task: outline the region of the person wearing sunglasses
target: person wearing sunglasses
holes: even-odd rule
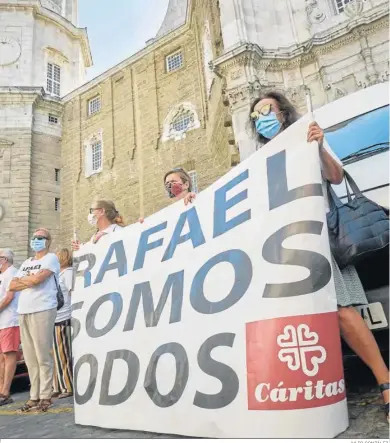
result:
[[[88,223],[97,229],[97,230],[90,240],[91,243],[96,244],[102,236],[118,231],[124,228],[125,224],[122,216],[120,215],[113,202],[108,200],[95,200],[92,204],[88,216]],[[74,252],[80,249],[81,244],[79,240],[72,240],[72,248]]]
[[[372,371],[381,389],[385,404],[387,419],[389,421],[389,374],[388,369],[382,357],[378,346],[372,333],[360,315],[353,306],[368,304],[367,299],[355,267],[349,266],[341,270],[332,256],[332,265],[337,298],[340,328],[342,336],[351,349],[367,364]],[[267,143],[300,118],[294,107],[284,95],[278,92],[269,92],[253,101],[250,110],[250,124],[255,137],[259,143],[260,147]],[[308,126],[307,142],[317,141],[319,147],[323,181],[324,195],[326,201],[326,181],[335,184],[340,184],[343,179],[343,170],[342,163],[328,145],[324,143],[324,132],[315,121]],[[329,211],[328,203],[325,201],[325,211]]]
[[[53,377],[53,359],[52,355],[53,341],[53,334],[58,305],[57,296],[57,283],[59,279],[60,264],[56,254],[48,252],[52,241],[49,231],[43,227],[34,232],[30,241],[30,248],[34,252],[34,256],[26,260],[21,266],[16,275],[12,280],[9,287],[9,291],[20,291],[18,306],[19,320],[21,339],[24,358],[28,369],[31,387],[30,392],[30,398],[21,408],[18,412],[28,412],[34,408],[37,412],[46,412],[51,406],[52,383]]]
[[[19,292],[8,291],[9,284],[18,271],[14,265],[14,255],[11,249],[0,250],[0,407],[14,402],[10,395],[10,388],[15,373],[17,362],[17,354],[20,344],[20,334],[17,310]]]

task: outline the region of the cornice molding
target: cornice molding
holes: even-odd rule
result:
[[[11,87],[5,86],[0,86],[0,103],[3,104],[28,103],[33,105],[39,96],[42,96],[46,93],[42,87],[19,87],[15,86]]]
[[[49,111],[55,111],[62,114],[64,105],[61,100],[45,93],[44,88],[40,87],[10,87],[0,86],[0,104],[3,105],[28,104],[36,106],[41,109],[45,109]]]
[[[225,104],[230,106],[233,112],[249,105],[254,98],[257,97],[260,91],[264,93],[268,91],[278,91],[285,95],[297,108],[301,107],[304,108],[306,103],[306,85],[291,86],[287,88],[283,82],[271,82],[266,79],[259,79],[257,78],[253,81],[246,81],[246,83],[223,91],[224,96],[227,101]],[[334,99],[339,98],[348,94],[346,90],[336,82],[334,85],[332,82],[325,82],[325,76],[322,67],[318,74],[321,79],[324,86],[324,91],[331,91]],[[367,81],[366,83],[360,82],[355,77],[357,89],[363,89],[375,84],[388,82],[389,78],[389,72],[385,71],[377,75],[371,82]]]
[[[264,49],[253,43],[246,43],[234,48],[212,62],[213,69],[224,76],[230,69],[240,66],[252,66],[257,69],[277,70],[298,67],[313,62],[320,55],[328,53],[346,45],[351,42],[373,33],[380,29],[389,27],[388,9],[381,8],[366,16],[362,16],[345,24],[340,28],[333,29],[329,32],[318,35],[298,46],[294,46],[273,51]]]

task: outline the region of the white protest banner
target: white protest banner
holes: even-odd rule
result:
[[[180,201],[153,215],[142,224],[136,224],[102,238],[97,245],[88,244],[76,255],[75,266],[77,273],[73,296],[73,339],[76,423],[108,428],[138,430],[201,437],[277,437],[281,438],[334,437],[348,427],[348,420],[335,291],[331,268],[318,150],[317,146],[306,142],[308,121],[302,119],[200,194],[193,205],[187,207]]]

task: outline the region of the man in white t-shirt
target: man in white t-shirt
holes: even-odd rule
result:
[[[15,373],[17,360],[17,354],[20,344],[20,335],[17,310],[19,292],[8,291],[8,287],[11,281],[18,271],[13,265],[14,255],[10,249],[4,249],[0,251],[0,406],[14,402],[10,395],[10,388]]]
[[[36,412],[46,412],[51,405],[51,400],[53,373],[53,358],[52,354],[54,325],[57,312],[57,288],[60,266],[57,256],[49,251],[51,240],[50,232],[46,229],[41,228],[34,232],[30,242],[31,249],[35,252],[34,256],[24,262],[10,284],[10,290],[20,291],[18,306],[21,339],[24,358],[29,372],[31,386],[30,393],[30,398],[19,411],[28,412],[32,409],[36,409]]]

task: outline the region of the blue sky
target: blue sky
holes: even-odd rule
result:
[[[155,36],[164,18],[169,0],[79,0],[79,27],[87,27],[94,64],[87,72],[87,80],[90,80],[138,51],[144,47],[146,40]]]

